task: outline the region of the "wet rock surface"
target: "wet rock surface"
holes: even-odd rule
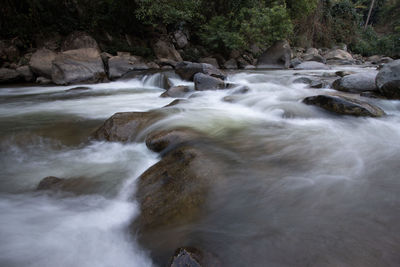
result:
[[[193,81],[194,76],[196,73],[200,73],[208,75],[217,78],[221,79],[225,79],[226,75],[214,66],[210,64],[204,63],[196,63],[185,61],[177,64],[175,70],[178,75],[183,79],[186,80]]]
[[[388,98],[395,99],[400,99],[400,60],[396,60],[391,62],[384,65],[376,77],[376,84],[381,94]]]
[[[222,79],[213,77],[212,76],[201,73],[197,73],[194,77],[195,90],[199,91],[210,90],[217,90],[224,89],[227,87],[225,83]]]
[[[308,105],[313,105],[338,114],[355,116],[374,117],[381,117],[385,115],[384,111],[378,107],[363,101],[347,97],[341,96],[337,96],[319,95],[305,98],[303,102]]]
[[[365,73],[353,74],[347,75],[337,80],[333,83],[333,88],[340,91],[358,93],[366,91],[373,91],[377,90],[377,87],[375,83],[375,79],[377,74],[376,72],[367,72],[369,73]]]
[[[175,86],[173,87],[172,87],[162,94],[161,93],[161,97],[183,97],[188,93],[192,91],[189,86]]]

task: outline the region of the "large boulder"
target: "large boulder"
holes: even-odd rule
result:
[[[343,50],[339,49],[334,49],[325,54],[325,58],[328,60],[353,60],[353,58],[351,54]]]
[[[161,39],[157,40],[152,46],[154,53],[159,60],[168,59],[166,60],[171,60],[177,62],[183,61],[182,60],[182,58],[178,51],[177,51],[172,43],[167,40]]]
[[[366,73],[361,73],[348,75],[336,80],[333,84],[333,88],[337,90],[342,91],[356,93],[360,93],[366,91],[373,91],[377,90],[377,87],[375,83],[375,79],[378,73],[374,72],[368,72]]]
[[[135,141],[139,133],[147,127],[159,120],[165,117],[166,114],[159,111],[151,111],[147,112],[125,112],[117,113],[112,116],[108,119],[105,122],[100,128],[96,130],[92,137],[99,140],[103,140],[119,142],[126,142]]]
[[[269,68],[288,69],[290,65],[291,55],[291,51],[289,43],[286,41],[279,41],[267,49],[264,53],[263,52],[257,61],[257,68]]]
[[[204,140],[204,136],[201,133],[189,128],[181,128],[177,129],[170,129],[153,132],[149,134],[146,138],[146,146],[151,150],[155,152],[162,152],[166,150],[171,150],[175,146],[184,144],[187,145],[191,143],[200,142]]]
[[[204,63],[209,64],[215,67],[215,68],[219,68],[219,66],[218,62],[216,58],[208,57],[204,58],[202,58],[198,61],[201,63]]]
[[[188,44],[188,40],[186,36],[182,31],[179,30],[174,33],[174,38],[176,43],[178,47],[178,48],[182,49],[186,47]]]
[[[91,36],[84,32],[74,32],[67,36],[61,47],[62,51],[73,50],[84,48],[92,48],[98,50],[99,50],[99,47],[95,39],[91,37]]]
[[[305,98],[303,102],[308,105],[314,105],[334,113],[345,115],[357,116],[376,117],[380,117],[386,114],[382,109],[366,102],[351,98],[348,97],[338,96],[318,95]]]
[[[94,48],[81,48],[83,49],[69,50],[61,53],[57,56],[53,62],[52,67],[52,81],[56,84],[62,85],[85,82],[91,82],[89,83],[100,82],[106,80],[106,76],[104,66],[102,59],[98,50]]]
[[[29,66],[21,66],[16,69],[16,70],[20,75],[22,77],[24,81],[29,82],[33,81],[34,77],[34,76]]]
[[[7,68],[0,68],[0,83],[8,83],[15,82],[21,79],[21,76],[19,72],[13,69]]]
[[[384,65],[380,70],[376,78],[376,84],[381,94],[388,98],[395,99],[400,99],[400,60],[396,60],[391,62]]]
[[[293,69],[298,70],[326,70],[330,68],[326,65],[320,62],[312,61],[307,61],[299,64]]]
[[[56,57],[57,57],[57,53],[45,48],[44,48],[37,50],[32,56],[29,63],[32,72],[38,76],[41,76],[47,78],[51,78],[52,74],[52,64]]]
[[[229,60],[225,62],[223,66],[224,66],[225,69],[238,69],[238,65],[236,60],[232,58],[232,59]]]
[[[225,79],[226,75],[214,66],[210,64],[204,63],[195,63],[186,61],[178,63],[175,67],[175,71],[182,79],[187,80],[193,81],[194,75],[197,73],[202,73],[216,78]]]
[[[134,56],[128,55],[122,55],[120,56],[116,56],[112,57],[108,60],[108,64],[109,78],[112,79],[116,79],[121,77],[125,74],[131,71],[138,70],[145,70],[149,69],[149,66],[145,63],[141,57]]]
[[[213,90],[226,89],[226,85],[224,81],[222,79],[214,77],[202,73],[198,73],[194,75],[194,78],[195,90],[200,91],[209,90]]]

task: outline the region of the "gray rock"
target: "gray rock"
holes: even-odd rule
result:
[[[238,69],[237,61],[236,60],[232,58],[232,59],[229,60],[224,63],[224,68],[227,69]]]
[[[88,82],[94,83],[106,80],[106,76],[102,59],[98,50],[94,48],[81,48],[83,49],[69,50],[59,54],[53,62],[52,69],[52,81],[56,84],[63,85],[75,83]]]
[[[297,67],[299,65],[303,62],[302,60],[298,58],[295,58],[291,60],[290,63],[290,67],[293,68]]]
[[[199,250],[195,248],[185,247],[186,248],[181,248],[176,251],[175,254],[171,260],[169,267],[221,267],[223,266],[219,259],[210,253]]]
[[[215,58],[209,57],[205,57],[207,58],[202,58],[198,61],[201,63],[204,63],[212,65],[216,68],[219,68],[219,65],[217,59]]]
[[[335,75],[342,77],[347,76],[353,74],[355,74],[355,72],[349,71],[338,71],[334,73],[337,74]]]
[[[152,47],[155,54],[157,58],[161,60],[162,59],[172,60],[173,61],[178,62],[182,61],[182,58],[178,51],[177,51],[172,43],[166,40],[160,39],[159,40],[153,43]]]
[[[176,31],[174,34],[174,38],[179,49],[180,48],[185,48],[188,44],[188,40],[185,34],[181,31]]]
[[[149,69],[149,66],[145,63],[141,57],[126,55],[121,55],[123,56],[119,56],[111,57],[108,61],[108,66],[109,78],[112,79],[116,79],[121,77],[125,74],[131,71],[138,70],[145,70]]]
[[[201,73],[197,73],[194,77],[195,90],[200,91],[209,90],[213,90],[226,89],[226,87],[225,83],[222,79],[213,77],[212,76]]]
[[[91,36],[84,32],[74,32],[69,35],[63,43],[61,47],[62,51],[73,50],[84,48],[92,48],[100,51],[99,47],[95,39],[91,37]]]
[[[388,98],[393,99],[400,99],[400,60],[396,60],[391,62],[384,65],[383,66],[376,77],[376,84],[378,88],[382,95]]]
[[[176,87],[172,87],[162,94],[161,93],[161,97],[175,97],[173,98],[184,97],[188,92],[192,91],[190,89],[190,87],[186,86],[174,86]]]
[[[310,61],[306,61],[308,62],[304,62],[298,65],[293,69],[298,70],[326,70],[330,68],[324,64],[320,62]]]
[[[183,79],[186,80],[193,80],[195,74],[197,73],[201,73],[212,76],[217,78],[224,79],[226,78],[225,74],[212,65],[204,63],[196,63],[184,61],[177,64],[175,68],[176,73]]]
[[[37,77],[36,82],[37,83],[43,85],[47,85],[52,83],[53,82],[49,79],[44,77]]]
[[[35,52],[32,56],[29,64],[32,71],[32,72],[38,76],[42,76],[47,78],[51,78],[52,72],[52,64],[56,57],[57,57],[57,53],[45,48],[42,48]]]
[[[339,49],[335,49],[330,51],[326,54],[325,53],[325,58],[328,60],[353,60],[353,58],[351,54],[343,50]]]
[[[306,61],[313,61],[320,62],[325,64],[326,63],[326,59],[320,55],[318,54],[314,55],[316,54],[307,54],[303,56],[303,60]]]
[[[338,114],[345,115],[358,116],[377,117],[381,117],[385,115],[385,112],[380,108],[366,102],[351,98],[340,96],[317,95],[305,98],[303,102],[308,105],[314,105],[324,109]]]
[[[13,69],[5,68],[0,68],[0,83],[8,83],[15,82],[21,79],[22,78],[19,72]]]
[[[34,80],[34,76],[29,66],[20,66],[22,67],[18,67],[16,70],[24,80],[24,81],[29,82],[33,81]]]
[[[284,69],[288,69],[290,65],[291,53],[290,44],[286,41],[279,41],[265,51],[258,59],[257,64],[257,68],[271,68]]]
[[[340,91],[358,93],[366,91],[372,91],[377,90],[377,87],[375,83],[375,79],[378,73],[374,72],[369,72],[367,73],[361,73],[348,75],[346,76],[336,80],[333,84],[333,88]]]

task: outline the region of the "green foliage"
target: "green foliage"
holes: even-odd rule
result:
[[[300,20],[305,18],[311,14],[313,12],[314,12],[317,7],[318,3],[319,0],[286,0],[286,6],[290,13],[290,17],[295,20]]]
[[[264,7],[260,8],[243,8],[236,14],[230,14],[226,17],[222,16],[214,16],[206,25],[202,27],[202,31],[200,35],[203,41],[208,47],[217,52],[221,52],[226,54],[230,51],[235,49],[240,50],[248,48],[252,44],[256,44],[260,46],[268,46],[277,40],[286,39],[292,33],[293,27],[287,11],[284,6],[275,6],[271,8]]]

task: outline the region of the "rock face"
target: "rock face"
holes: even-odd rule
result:
[[[226,77],[224,73],[223,73],[215,67],[213,65],[204,63],[196,63],[184,61],[177,64],[175,68],[176,73],[183,79],[193,81],[194,75],[197,73],[202,73],[216,78],[225,79]]]
[[[348,75],[336,80],[333,84],[333,88],[337,90],[347,92],[360,93],[366,91],[372,91],[377,90],[377,87],[375,83],[375,79],[378,73],[372,72],[368,73],[361,73]]]
[[[291,51],[289,43],[286,41],[279,41],[269,48],[258,58],[257,63],[257,68],[273,68],[284,69],[282,68],[288,69],[290,65],[291,55]]]
[[[157,58],[161,60],[164,59],[170,60],[178,62],[182,61],[182,58],[178,51],[177,51],[172,43],[162,39],[159,39],[158,41],[153,44],[153,50]]]
[[[109,76],[110,79],[116,79],[121,77],[125,74],[131,71],[136,70],[145,70],[149,69],[149,66],[144,62],[142,58],[136,56],[124,55],[122,56],[118,56],[112,57],[108,60]]]
[[[353,58],[351,54],[343,50],[339,49],[335,49],[330,51],[326,54],[325,53],[325,58],[328,60],[353,60]]]
[[[388,98],[395,99],[400,99],[400,60],[396,60],[391,62],[384,65],[379,72],[376,78],[376,84],[381,94]]]
[[[105,122],[93,135],[93,138],[100,140],[123,142],[135,141],[139,132],[149,126],[153,123],[163,118],[166,115],[157,111],[151,111],[147,112],[124,112],[115,114],[107,120]]]
[[[42,48],[35,52],[32,56],[29,64],[32,71],[32,72],[38,76],[42,76],[46,78],[51,78],[52,74],[52,64],[55,59],[58,55],[54,52],[45,48]]]
[[[71,34],[70,34],[63,43],[61,47],[62,51],[73,50],[84,48],[92,48],[98,50],[99,50],[99,47],[95,39],[91,37],[91,36],[84,32],[75,32]]]
[[[199,250],[195,248],[187,247],[177,249],[169,265],[171,267],[222,267],[222,263],[213,255],[210,253]]]
[[[195,90],[199,91],[210,90],[214,90],[225,89],[226,87],[225,83],[222,79],[213,77],[202,73],[198,73],[194,75]]]
[[[20,72],[19,74],[16,70],[7,68],[0,68],[0,83],[9,83],[17,81],[21,79]]]
[[[161,93],[161,97],[184,97],[187,93],[191,91],[190,88],[191,87],[185,86],[174,86],[176,87],[172,87],[162,94]]]
[[[379,117],[385,115],[384,111],[378,107],[372,105],[366,102],[351,98],[345,97],[321,95],[304,98],[303,102],[308,105],[314,105],[320,107],[324,109],[338,114],[356,116]]]
[[[85,82],[97,82],[105,80],[106,76],[102,59],[98,50],[93,48],[81,48],[83,49],[69,50],[61,53],[57,56],[53,62],[52,67],[52,79],[55,84],[63,85],[67,84]]]
[[[307,61],[298,65],[293,69],[298,70],[326,70],[330,68],[324,64],[320,62],[312,61]]]

